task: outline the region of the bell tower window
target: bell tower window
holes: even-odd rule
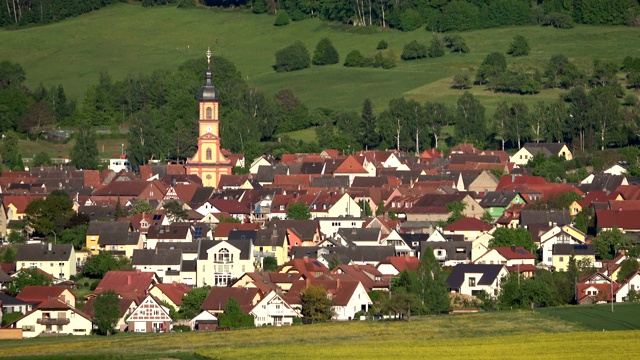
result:
[[[206,118],[207,120],[211,120],[212,118],[212,109],[211,107],[207,107],[206,110]]]
[[[212,151],[209,147],[206,151],[206,160],[211,160],[212,158]]]

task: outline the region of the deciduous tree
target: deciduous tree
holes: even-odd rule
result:
[[[307,220],[311,218],[311,216],[308,206],[303,202],[296,202],[289,204],[286,211],[287,219],[298,220]]]
[[[300,295],[302,306],[302,314],[305,319],[311,322],[325,321],[330,319],[333,315],[331,308],[331,301],[327,296],[327,292],[326,288],[320,285],[309,285],[306,289],[301,292]]]
[[[36,269],[23,269],[12,281],[8,283],[6,287],[7,291],[11,296],[15,296],[23,290],[27,286],[44,286],[51,285],[52,283],[51,279],[44,274],[40,272]]]
[[[109,336],[114,330],[120,316],[120,301],[119,296],[114,290],[108,290],[98,294],[94,302],[94,307],[93,322],[97,327],[100,334]]]

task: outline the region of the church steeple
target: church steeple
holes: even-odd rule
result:
[[[206,73],[206,80],[205,84],[201,89],[199,99],[201,101],[219,101],[219,92],[215,87],[212,80],[211,59],[211,52],[210,47],[206,53],[207,58],[208,66]]]

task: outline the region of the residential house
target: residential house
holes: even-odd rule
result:
[[[213,233],[213,240],[228,240],[230,233],[234,231],[256,231],[261,227],[257,224],[253,223],[219,223]]]
[[[9,328],[22,329],[22,334],[23,338],[32,338],[46,334],[69,335],[90,335],[93,327],[92,320],[90,316],[70,305],[56,298],[52,298],[45,301],[35,310],[29,313],[17,320],[7,326]]]
[[[131,258],[135,251],[143,249],[144,244],[142,234],[139,232],[119,232],[107,231],[109,232],[104,232],[99,236],[98,247],[101,251],[107,251],[112,253],[115,255]]]
[[[113,181],[103,187],[96,189],[92,194],[92,199],[96,201],[100,201],[104,202],[109,201],[115,204],[119,199],[123,205],[124,204],[132,200],[138,199],[157,200],[162,200],[167,190],[160,180],[151,181],[139,180],[131,180],[129,181]]]
[[[508,271],[506,265],[476,264],[460,264],[454,267],[447,280],[451,292],[472,296],[476,296],[483,291],[490,296],[494,298],[498,296],[500,291],[502,278],[508,275]]]
[[[454,235],[462,235],[465,241],[473,241],[482,235],[491,231],[494,227],[490,224],[475,218],[464,217],[442,228],[442,232],[443,236]]]
[[[155,272],[161,283],[167,283],[178,282],[181,280],[180,273],[182,266],[182,255],[181,250],[177,249],[173,250],[161,250],[156,248],[154,249],[143,249],[135,250],[131,259],[131,263],[134,268],[145,272]]]
[[[297,281],[292,287],[285,297],[286,301],[293,306],[301,306],[300,294],[311,285],[321,286],[325,288],[327,292],[327,297],[331,300],[332,304],[331,309],[333,313],[332,319],[340,321],[356,319],[357,313],[364,313],[368,311],[369,307],[373,304],[364,286],[358,281],[346,281],[338,279],[334,280],[307,279],[306,281]]]
[[[479,218],[486,212],[475,199],[468,194],[462,193],[455,194],[432,194],[419,197],[417,201],[413,202],[405,202],[401,206],[397,206],[399,201],[392,198],[389,209],[397,213],[399,218],[405,218],[410,221],[420,220],[421,221],[440,221],[445,220],[450,216],[450,212],[446,205],[453,202],[461,202],[465,204],[463,214],[467,217]],[[394,207],[394,201],[396,206]]]
[[[479,264],[498,264],[507,266],[508,270],[523,273],[528,277],[533,275],[533,273],[536,269],[536,264],[537,256],[533,254],[528,250],[520,246],[511,246],[509,247],[497,247],[488,251],[477,259],[474,263]]]
[[[339,228],[362,228],[364,223],[368,220],[360,217],[327,217],[325,218],[319,218],[315,220],[318,222],[321,234],[325,237],[334,237],[337,235]]]
[[[592,244],[555,244],[552,249],[552,266],[558,271],[562,272],[567,271],[570,257],[573,256],[576,262],[581,261],[588,261],[593,264],[595,261],[595,246]]]
[[[541,153],[546,157],[555,156],[564,157],[567,161],[572,159],[572,154],[565,143],[526,143],[523,147],[510,157],[510,161],[520,166],[526,165],[533,157],[539,153]]]
[[[7,314],[19,312],[25,314],[32,311],[33,307],[31,303],[18,299],[7,294],[3,292],[0,292],[0,297],[1,313],[6,315]]]
[[[178,242],[189,243],[194,240],[191,224],[189,223],[178,222],[167,226],[159,225],[150,226],[146,238],[146,244],[144,244],[144,249],[155,249],[158,243],[163,242],[176,243]]]
[[[216,241],[202,241],[197,261],[197,276],[196,283],[198,287],[206,286],[223,287],[229,286],[232,282],[246,272],[253,272],[255,268],[254,246],[251,239],[236,239],[238,240]]]
[[[108,290],[112,290],[118,294],[123,298],[134,299],[139,303],[145,298],[153,286],[159,283],[159,280],[155,272],[144,272],[140,270],[136,270],[134,271],[111,271],[107,272],[94,291],[94,294],[97,295]]]
[[[136,246],[129,244],[129,238],[127,233],[132,231],[131,222],[110,222],[94,220],[89,222],[86,234],[86,248],[90,250],[91,254],[96,255],[100,252],[100,238],[103,234],[110,239],[106,243],[117,241],[114,239],[127,239],[127,244],[123,245],[126,250],[124,251],[131,250]],[[134,236],[131,240],[135,239]]]
[[[253,308],[253,309],[248,313],[254,317],[254,322],[255,326],[264,326],[268,325],[273,326],[288,326],[293,325],[294,319],[302,317],[300,310],[296,310],[290,305],[275,291],[271,291],[264,296]]]
[[[288,237],[288,233],[286,228],[278,228],[274,225],[273,227],[265,229],[258,230],[254,242],[255,256],[263,259],[265,257],[275,257],[278,266],[284,264],[288,259],[289,244]]]
[[[495,191],[486,193],[482,200],[480,201],[480,205],[486,211],[494,218],[499,218],[503,215],[505,210],[511,206],[515,204],[524,204],[525,202],[523,198],[518,193],[510,191]]]
[[[584,233],[570,225],[558,226],[556,225],[542,233],[539,238],[539,242],[536,238],[533,239],[540,247],[542,262],[547,265],[552,265],[553,261],[553,247],[558,244],[566,244],[577,245],[584,244],[586,237]]]
[[[610,231],[616,228],[624,232],[640,232],[640,221],[637,220],[640,218],[640,210],[620,210],[619,208],[610,210],[602,209],[596,209],[596,225],[599,232],[604,231]]]
[[[76,296],[67,287],[61,286],[34,286],[30,285],[24,287],[22,291],[16,295],[16,299],[27,303],[36,308],[42,303],[50,299],[55,298],[63,302],[72,306],[75,306],[76,300]]]
[[[213,287],[203,302],[200,308],[201,311],[206,311],[212,314],[217,315],[225,312],[227,303],[230,298],[234,298],[243,311],[248,314],[264,296],[264,294],[260,289],[256,288],[223,287]]]
[[[143,333],[158,332],[166,332],[171,331],[173,323],[169,313],[169,309],[161,304],[155,297],[149,294],[146,297],[130,315],[126,321],[129,332],[139,332]]]
[[[615,302],[621,302],[630,301],[629,296],[630,291],[640,292],[640,270],[636,270],[630,274],[620,283],[615,292]]]
[[[39,268],[57,279],[66,280],[71,276],[75,276],[77,272],[76,267],[76,257],[74,247],[70,244],[24,244],[19,246],[16,255],[16,268]]]
[[[340,228],[334,239],[344,246],[349,246],[354,245],[359,246],[386,246],[386,239],[381,239],[380,234],[380,229],[372,228],[374,229],[366,228]]]
[[[361,265],[357,264],[349,265],[342,264],[331,271],[330,275],[326,275],[324,276],[330,279],[335,279],[339,278],[345,280],[359,281],[365,288],[368,293],[373,290],[389,291],[390,285],[390,277],[383,274],[372,265]]]
[[[319,277],[325,274],[329,271],[327,267],[315,258],[305,257],[299,258],[294,258],[286,263],[279,267],[278,272],[283,273],[302,274],[306,279]]]
[[[472,242],[461,240],[463,241],[429,241],[427,246],[431,248],[436,259],[440,264],[442,266],[450,267],[455,266],[458,264],[465,264],[471,262],[472,247]]]
[[[126,320],[130,315],[137,307],[139,301],[135,299],[119,297],[119,310],[118,319],[116,323],[115,328],[119,331],[126,331],[128,326],[127,325]],[[86,302],[82,310],[86,314],[93,318],[94,312],[94,305],[96,297],[90,297]]]
[[[394,276],[405,270],[409,271],[413,271],[417,270],[420,264],[420,260],[416,257],[408,256],[392,256],[380,261],[376,267],[378,271],[384,275],[390,275]]]
[[[270,222],[269,227],[270,228],[286,229],[289,249],[294,246],[313,246],[319,243],[323,237],[320,228],[320,220],[275,220]]]
[[[612,289],[614,294],[618,291],[619,284],[613,283],[609,283],[605,284],[601,283],[578,283],[576,293],[577,291],[578,304],[582,305],[585,304],[591,304],[606,303],[611,302],[613,298],[612,293]]]

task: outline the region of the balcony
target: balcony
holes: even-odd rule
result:
[[[70,323],[70,319],[68,318],[41,318],[36,320],[37,324],[44,325],[66,325]]]
[[[254,251],[253,256],[256,257],[276,257],[275,252],[268,252],[258,251]]]

